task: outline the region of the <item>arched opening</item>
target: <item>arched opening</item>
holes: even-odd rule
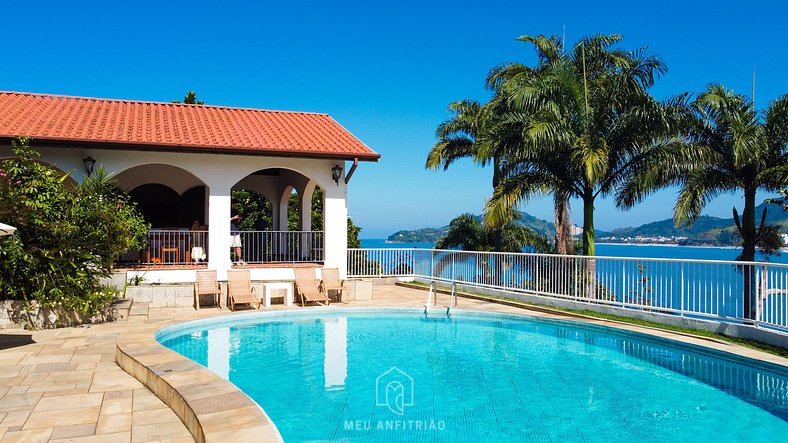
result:
[[[176,227],[178,224],[178,216],[180,209],[179,201],[180,197],[178,193],[168,186],[156,183],[140,185],[129,192],[130,197],[135,203],[147,222],[153,227]]]
[[[299,172],[282,168],[268,168],[253,173],[239,181],[232,189],[233,210],[240,216],[239,229],[242,246],[241,253],[243,261],[251,263],[296,262],[323,262],[323,211],[323,200],[322,191],[316,192],[317,187],[313,180]],[[318,212],[313,211],[313,206],[320,207]]]
[[[194,175],[183,169],[171,165],[159,164],[147,164],[130,168],[119,173],[114,177],[121,188],[127,191],[151,227],[148,236],[148,245],[145,250],[130,252],[121,257],[121,261],[148,264],[201,264],[207,260],[207,204],[206,199],[207,189],[204,183]]]

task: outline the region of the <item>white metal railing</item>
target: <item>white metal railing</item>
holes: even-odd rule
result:
[[[512,291],[665,314],[723,321],[752,323],[788,332],[788,265],[771,263],[646,258],[569,256],[523,253],[503,253],[424,249],[348,249],[348,277],[418,277],[436,281]],[[750,295],[751,309],[745,308],[745,294]]]
[[[207,262],[208,231],[193,231],[186,229],[150,229],[147,235],[147,247],[141,250],[129,251],[118,257],[117,263],[135,263],[150,265],[160,265],[197,264]]]
[[[300,262],[324,262],[323,231],[240,231],[243,260],[249,263],[268,263],[285,262],[289,263]]]
[[[240,231],[242,259],[248,263],[307,262],[324,262],[323,231]],[[208,231],[193,231],[186,229],[150,229],[147,235],[147,247],[141,250],[127,252],[118,257],[117,264],[172,265],[200,264],[207,262],[208,246]],[[235,253],[234,247],[228,253]]]

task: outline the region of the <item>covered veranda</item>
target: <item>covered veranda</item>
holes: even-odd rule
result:
[[[222,281],[238,259],[252,266],[271,266],[278,269],[300,263],[313,263],[340,269],[341,275],[346,275],[347,225],[347,185],[360,161],[377,161],[379,156],[326,114],[92,98],[0,91],[0,106],[9,115],[0,122],[0,158],[10,156],[13,137],[31,136],[31,146],[42,154],[41,160],[63,171],[72,171],[71,176],[78,183],[99,165],[116,177],[119,186],[130,194],[152,227],[145,250],[130,251],[118,258],[119,265],[139,267],[151,272],[169,272],[153,281],[168,282],[194,282],[194,268],[205,267],[216,270]],[[269,202],[268,223],[245,226],[239,258],[231,244],[231,201],[234,190],[252,192]],[[317,203],[322,215],[316,224],[312,219],[313,195],[319,187],[322,201]],[[281,279],[287,276],[278,270],[255,273],[255,279]]]
[[[258,170],[241,179],[231,188],[231,198],[239,197],[232,205],[228,218],[235,213],[243,214],[242,219],[237,221],[241,243],[240,256],[236,256],[235,248],[230,247],[233,263],[254,266],[288,263],[308,263],[321,264],[325,261],[324,246],[324,193],[315,180],[295,170],[277,167]],[[117,265],[121,267],[137,268],[154,266],[207,266],[210,225],[203,222],[210,218],[210,203],[207,198],[207,185],[194,175],[173,165],[149,164],[129,168],[116,175],[117,184],[129,193],[150,225],[147,248],[136,251],[130,251],[118,258]]]

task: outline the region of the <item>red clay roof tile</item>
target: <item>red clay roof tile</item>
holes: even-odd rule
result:
[[[257,109],[135,101],[0,91],[0,139],[26,135],[34,139],[73,143],[95,143],[145,147],[149,149],[178,150],[201,152],[228,152],[307,157],[332,157],[375,161],[381,157],[326,114],[261,110]]]

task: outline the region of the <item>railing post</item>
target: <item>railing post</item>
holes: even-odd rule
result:
[[[574,267],[574,289],[573,294],[575,299],[577,300],[578,298],[578,273],[577,271],[578,267],[578,263],[577,259],[573,257],[572,259]]]
[[[761,316],[763,315],[762,302],[764,298],[763,295],[766,294],[765,290],[768,290],[768,285],[766,280],[767,276],[766,271],[766,267],[762,265],[759,271],[758,271],[760,275],[756,276],[756,285],[754,297],[756,297],[755,302],[755,315],[754,324],[757,328],[759,323],[762,319]]]
[[[680,280],[680,316],[682,317],[684,316],[685,306],[685,265],[682,261],[681,265]]]

